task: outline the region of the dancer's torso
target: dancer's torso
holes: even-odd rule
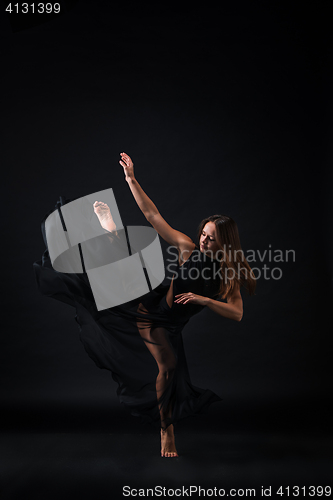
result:
[[[176,294],[191,292],[212,298],[217,298],[220,290],[220,276],[219,272],[220,266],[217,260],[211,259],[201,252],[196,244],[186,261],[181,261],[179,256],[176,268],[176,272],[173,275],[172,280],[165,297],[165,301],[170,310],[175,318],[185,317],[189,317],[201,311],[204,306],[189,303],[185,305],[174,303],[174,298]]]

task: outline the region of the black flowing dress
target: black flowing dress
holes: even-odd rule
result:
[[[75,317],[79,330],[80,339],[86,351],[99,368],[109,370],[118,385],[117,394],[120,401],[144,422],[149,422],[163,428],[185,417],[204,412],[213,403],[222,399],[209,389],[202,389],[192,385],[189,374],[183,345],[182,330],[191,318],[205,307],[193,304],[178,304],[174,302],[175,295],[186,292],[190,292],[216,299],[220,291],[219,261],[209,258],[196,247],[187,261],[180,266],[177,260],[174,264],[173,292],[172,307],[167,304],[166,295],[170,285],[162,284],[143,296],[122,305],[98,311],[94,299],[87,274],[62,273],[53,269],[50,258],[45,233],[45,221],[54,209],[47,213],[42,222],[41,227],[46,248],[40,261],[32,263],[38,287],[41,293],[75,307]]]

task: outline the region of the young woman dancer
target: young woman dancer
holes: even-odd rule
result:
[[[256,282],[253,273],[242,252],[237,226],[233,219],[225,215],[213,215],[202,220],[198,229],[198,245],[186,235],[174,229],[165,221],[152,201],[142,189],[135,177],[133,161],[126,153],[121,153],[120,163],[124,170],[125,178],[138,205],[148,221],[163,239],[177,250],[176,268],[170,285],[161,285],[151,292],[126,304],[101,311],[97,311],[86,274],[67,274],[54,271],[46,248],[42,261],[33,263],[38,286],[42,293],[72,305],[76,308],[76,318],[80,331],[80,338],[88,354],[100,368],[108,369],[118,384],[117,394],[121,402],[131,409],[131,413],[161,427],[161,457],[177,457],[173,424],[181,418],[205,411],[211,403],[222,400],[214,392],[193,386],[189,376],[182,339],[182,330],[191,317],[207,307],[217,314],[239,322],[243,315],[243,303],[240,289],[243,285],[251,295],[255,293]],[[112,243],[117,236],[117,229],[108,205],[96,200],[92,208]],[[42,221],[42,230],[45,243],[45,221],[51,210]]]

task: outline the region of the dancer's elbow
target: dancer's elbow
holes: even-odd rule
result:
[[[153,222],[152,222],[155,216],[159,214],[158,210],[154,211],[145,211],[144,214],[145,217],[148,222],[153,225]]]
[[[235,320],[239,322],[242,320],[243,316],[243,310],[239,310],[241,311],[238,311],[236,315]]]

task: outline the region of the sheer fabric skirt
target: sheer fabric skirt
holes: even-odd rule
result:
[[[173,319],[172,311],[166,301],[167,286],[160,286],[146,295],[126,304],[101,311],[97,310],[87,276],[83,274],[70,274],[60,273],[53,270],[47,248],[41,259],[33,264],[37,285],[41,293],[75,307],[75,319],[79,328],[80,339],[87,353],[99,368],[109,370],[118,385],[117,392],[118,398],[135,416],[139,416],[143,422],[148,422],[163,428],[185,417],[205,411],[212,403],[222,399],[211,391],[198,388],[191,384],[182,339],[182,331],[188,319],[182,321]]]

